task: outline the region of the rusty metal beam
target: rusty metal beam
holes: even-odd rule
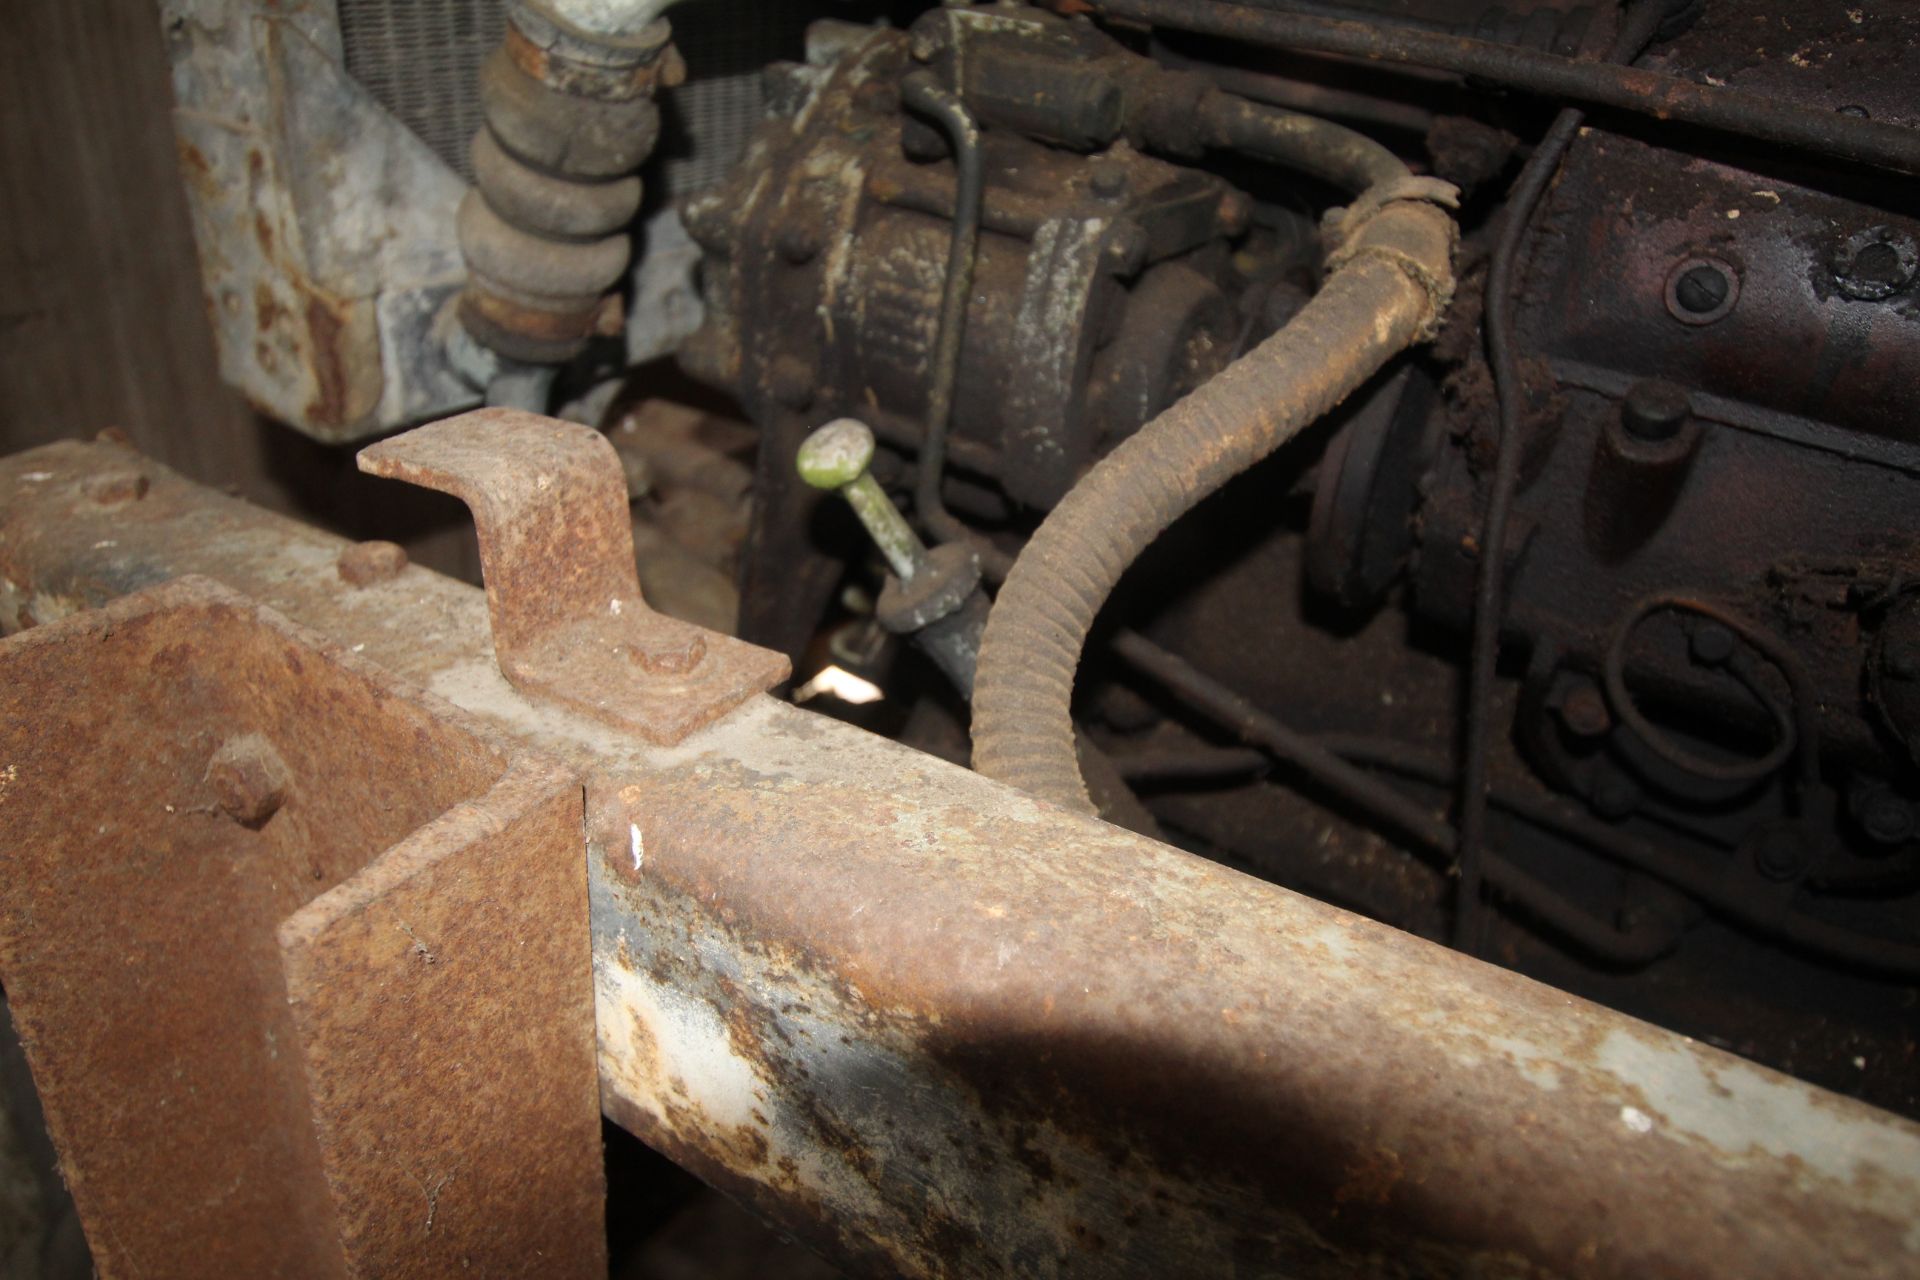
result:
[[[344,543],[198,488],[114,446],[69,444],[0,461],[0,626],[47,619],[180,573],[202,572],[279,609],[589,775],[591,898],[605,1111],[695,1171],[857,1267],[910,1274],[1272,1275],[1439,1274],[1673,1277],[1906,1276],[1920,1266],[1920,1127],[1384,927],[1030,798],[851,727],[760,696],[674,748],[653,747],[588,717],[527,701],[493,665],[482,593],[413,567],[357,588],[335,570]]]

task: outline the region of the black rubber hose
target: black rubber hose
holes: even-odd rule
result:
[[[1582,62],[1552,54],[1478,39],[1393,25],[1250,8],[1217,0],[1087,0],[1093,10],[1103,17],[1129,19],[1173,30],[1185,30],[1278,49],[1327,53],[1367,60],[1430,67],[1492,81],[1558,101],[1603,106],[1906,174],[1920,174],[1920,130],[1845,115],[1766,95],[1701,84],[1669,75],[1601,63]]]
[[[1075,761],[1070,706],[1075,670],[1093,619],[1126,568],[1166,527],[1226,481],[1268,455],[1335,406],[1390,359],[1427,333],[1450,297],[1454,227],[1449,217],[1428,198],[1392,198],[1393,190],[1415,182],[1402,165],[1392,177],[1355,199],[1356,215],[1321,290],[1286,327],[1163,413],[1101,460],[1062,500],[1022,551],[996,602],[983,639],[973,706],[974,764],[981,772],[1082,813],[1094,811]]]
[[[1343,190],[1358,193],[1408,178],[1406,165],[1386,147],[1363,134],[1320,117],[1291,112],[1216,89],[1202,96],[1197,107],[1199,134],[1209,147],[1224,149],[1307,173]]]

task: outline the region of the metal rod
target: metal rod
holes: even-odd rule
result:
[[[948,511],[941,492],[967,311],[976,264],[985,185],[979,128],[957,96],[942,87],[930,72],[920,71],[906,76],[901,90],[906,107],[934,118],[948,137],[956,165],[955,209],[934,349],[929,374],[926,426],[918,463],[914,503],[923,524],[940,541],[965,541],[975,546],[983,571],[992,581],[1004,580],[1013,560]]]
[[[1334,54],[1373,61],[1432,67],[1478,77],[1552,99],[1612,108],[1906,174],[1920,174],[1920,131],[1815,109],[1759,94],[1698,84],[1670,75],[1573,59],[1488,41],[1397,26],[1246,7],[1217,0],[1085,0],[1099,14],[1279,48]]]
[[[1782,914],[1770,898],[1750,901],[1735,891],[1738,885],[1715,867],[1674,852],[1595,818],[1561,798],[1496,784],[1488,789],[1489,802],[1529,825],[1554,834],[1629,869],[1645,874],[1705,904],[1711,911],[1761,936],[1774,938],[1808,954],[1910,980],[1920,976],[1920,947],[1899,940],[1871,937],[1796,910]],[[1277,756],[1259,748],[1197,746],[1160,748],[1112,757],[1113,767],[1129,782],[1238,777],[1266,772]],[[1315,733],[1310,740],[1344,760],[1379,768],[1449,791],[1458,787],[1458,770],[1445,756],[1374,734]]]
[[[1417,800],[1344,759],[1308,735],[1295,730],[1138,633],[1121,630],[1113,639],[1113,650],[1129,664],[1162,683],[1247,742],[1268,751],[1371,817],[1379,818],[1442,854],[1454,854],[1459,843],[1454,828]],[[1670,950],[1677,939],[1676,930],[1665,922],[1647,920],[1621,930],[1575,905],[1541,880],[1493,854],[1483,856],[1486,874],[1522,911],[1590,953],[1622,966],[1644,965]]]

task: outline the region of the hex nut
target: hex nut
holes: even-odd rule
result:
[[[391,542],[374,540],[356,543],[344,549],[337,560],[337,570],[341,579],[356,587],[365,587],[396,578],[408,563],[408,556],[403,547]]]

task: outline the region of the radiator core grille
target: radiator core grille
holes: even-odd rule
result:
[[[502,40],[506,20],[500,0],[339,0],[338,11],[347,72],[468,182],[472,179],[468,147],[482,120],[477,93],[477,71],[485,58]]]
[[[467,181],[472,181],[468,144],[483,121],[477,95],[478,68],[503,37],[505,22],[502,0],[337,0],[347,72]],[[670,14],[676,42],[688,64],[690,78],[664,101],[664,136],[651,169],[662,195],[676,198],[718,183],[738,158],[764,109],[760,69],[772,61],[802,57],[805,24],[814,15],[813,6],[750,0],[701,0],[675,8]]]

